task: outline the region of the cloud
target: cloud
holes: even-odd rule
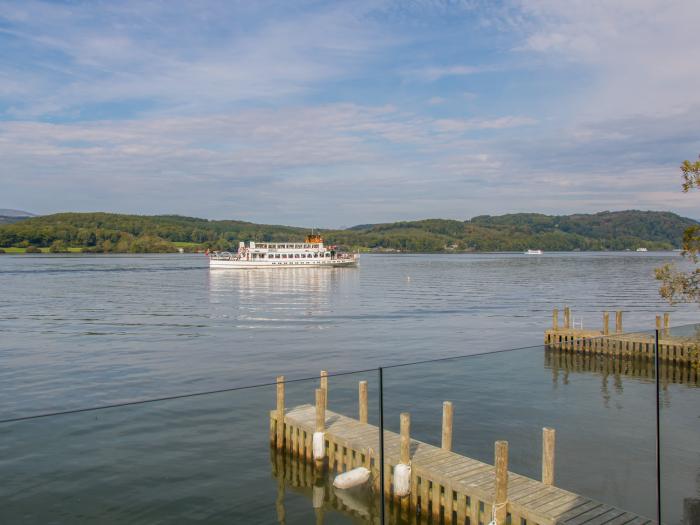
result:
[[[243,101],[276,101],[289,96],[309,93],[321,82],[347,77],[363,60],[371,60],[372,53],[390,44],[390,38],[377,29],[374,23],[365,16],[367,9],[360,3],[353,7],[332,5],[318,9],[289,9],[279,6],[271,13],[266,2],[228,10],[225,3],[213,2],[180,5],[173,10],[168,2],[128,2],[116,5],[84,4],[75,10],[72,6],[29,1],[21,4],[3,2],[0,16],[7,24],[0,32],[15,63],[0,67],[0,76],[13,76],[24,70],[25,96],[10,103],[14,118],[59,115],[76,109],[84,113],[87,106],[119,102],[126,111],[126,103],[142,104],[146,101],[149,108],[179,108],[190,111],[201,111],[216,105],[228,107]],[[7,83],[0,92],[0,96],[16,95],[17,90]],[[42,16],[31,16],[31,12],[41,12]]]
[[[576,102],[581,118],[599,118],[614,116],[674,114],[700,104],[700,71],[697,66],[697,58],[700,54],[700,44],[696,29],[700,23],[700,4],[694,0],[678,0],[671,3],[661,0],[620,0],[609,2],[578,0],[563,2],[552,0],[521,0],[515,4],[523,15],[512,28],[522,35],[522,40],[514,49],[540,55],[555,63],[559,61],[587,69],[593,80]]]
[[[497,118],[459,119],[440,119],[435,121],[435,126],[437,130],[444,132],[464,132],[469,130],[482,129],[490,129],[494,130],[533,125],[538,122],[535,118],[519,116],[506,116]]]
[[[447,66],[433,66],[406,70],[403,75],[408,78],[426,82],[434,82],[447,77],[457,77],[477,74],[496,70],[495,66],[482,66],[460,65],[451,65]]]

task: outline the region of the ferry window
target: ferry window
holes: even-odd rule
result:
[[[287,254],[282,254],[282,258],[287,258]]]
[[[299,254],[295,254],[295,258],[299,258],[301,256]]]
[[[279,259],[280,258],[280,254],[277,254],[276,253],[275,258]]]
[[[261,259],[265,258],[265,254],[259,254],[259,256]]]

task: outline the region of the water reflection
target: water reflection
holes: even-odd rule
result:
[[[654,360],[641,356],[615,356],[569,352],[558,350],[551,348],[546,348],[544,354],[544,367],[552,371],[552,380],[554,385],[563,384],[569,384],[571,374],[582,373],[591,373],[598,374],[603,378],[602,389],[604,395],[608,390],[608,383],[611,379],[616,392],[621,394],[623,390],[622,376],[626,376],[645,382],[651,382],[655,380],[654,367]],[[661,388],[665,389],[669,384],[677,384],[692,387],[700,387],[700,375],[697,367],[669,362],[660,362],[660,380]]]
[[[286,453],[271,449],[270,460],[273,477],[277,480],[277,496],[276,501],[277,519],[280,524],[296,522],[296,518],[304,515],[308,516],[312,509],[316,525],[335,523],[339,514],[358,524],[379,524],[381,519],[378,497],[370,487],[347,490],[335,489],[332,484],[333,477],[325,470],[317,470],[312,463],[301,460]],[[288,492],[302,495],[308,507],[306,512],[287,509]]]
[[[317,315],[329,312],[342,300],[344,290],[356,289],[356,282],[359,278],[358,271],[354,269],[344,269],[322,268],[317,269],[301,268],[279,269],[227,270],[210,271],[208,275],[209,300],[212,304],[225,303],[238,308],[243,313],[259,312],[263,316],[272,315],[293,316],[305,311],[307,315]]]

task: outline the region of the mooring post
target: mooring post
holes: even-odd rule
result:
[[[622,333],[623,329],[622,324],[622,320],[623,312],[618,310],[617,312],[616,310],[616,332],[617,334]]]
[[[558,308],[554,308],[552,314],[552,327],[554,331],[558,330],[559,326],[559,313]]]
[[[410,415],[407,413],[400,413],[400,456],[399,463],[394,467],[393,480],[393,497],[400,502],[401,512],[404,513],[408,511],[410,500],[409,496],[412,490],[411,483],[412,478],[410,468]]]
[[[276,419],[276,448],[281,450],[284,446],[284,423],[285,401],[285,389],[284,376],[277,376],[276,380],[277,384],[277,396]]]
[[[400,414],[400,463],[408,465],[410,461],[410,414],[405,412]]]
[[[360,381],[359,384],[358,394],[359,400],[359,419],[360,423],[368,423],[368,404],[367,381]]]
[[[493,515],[492,519],[495,520],[496,525],[506,525],[508,492],[508,441],[495,441],[495,473],[496,477],[495,484],[495,491]]]
[[[451,451],[452,447],[453,412],[453,407],[451,401],[445,401],[443,404],[442,433],[442,441],[441,448],[448,451]]]
[[[567,329],[567,330],[571,328],[570,308],[568,306],[564,306],[564,328]]]
[[[325,418],[326,396],[326,391],[322,388],[320,388],[315,391],[316,414],[315,423],[315,430],[313,447],[314,449],[314,457],[317,467],[322,465],[325,458],[325,438],[323,438],[323,434],[325,429]],[[317,443],[317,434],[320,432],[323,439],[323,443]]]
[[[662,328],[662,319],[661,315],[656,315],[656,330],[660,331]]]
[[[664,316],[664,322],[663,320],[664,326],[664,332],[667,336],[670,328],[670,313],[665,311]]]
[[[543,430],[542,457],[542,483],[546,485],[553,485],[554,481],[555,457],[555,429],[546,427],[544,427]]]
[[[328,398],[328,372],[324,370],[323,369],[320,373],[320,388],[324,390],[325,392],[325,408],[327,408]]]
[[[603,314],[603,335],[609,335],[609,313],[610,312],[606,311]]]

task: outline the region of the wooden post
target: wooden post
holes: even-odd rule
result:
[[[665,314],[664,312],[664,322],[663,320],[664,328],[664,333],[667,335],[669,331],[670,327],[670,313],[666,312]]]
[[[610,312],[606,311],[603,314],[603,335],[609,335],[609,313]]]
[[[660,315],[656,315],[656,330],[659,331],[662,329],[662,318]]]
[[[442,443],[441,448],[448,451],[451,451],[452,447],[453,412],[452,402],[446,401],[443,404],[442,433]]]
[[[315,432],[323,432],[325,429],[325,390],[322,388],[320,388],[315,391],[316,414],[315,425]]]
[[[277,386],[277,396],[276,419],[276,448],[281,450],[284,446],[284,423],[285,401],[285,391],[284,376],[279,376],[276,378]]]
[[[542,457],[542,483],[546,485],[553,485],[554,481],[555,455],[555,429],[545,427],[543,430]]]
[[[324,390],[325,392],[325,408],[327,408],[328,398],[328,372],[324,370],[323,369],[320,373],[320,388]]]
[[[406,465],[410,464],[410,413],[400,413],[400,463]],[[403,514],[407,514],[410,506],[410,492],[399,499],[400,512]],[[415,487],[411,486],[409,479],[409,491]],[[394,493],[394,498],[398,498],[398,496],[395,491]],[[394,491],[396,490],[396,485],[394,485]],[[394,479],[394,483],[396,483],[396,479]]]
[[[506,525],[508,492],[508,441],[495,441],[495,495],[494,499],[495,509],[495,513],[493,517],[497,525]]]
[[[410,414],[405,412],[400,414],[400,463],[408,465],[410,461]]]
[[[360,423],[368,423],[368,400],[367,381],[359,381],[359,419]]]
[[[315,432],[324,432],[325,428],[325,418],[326,396],[326,391],[322,388],[318,388],[315,392],[316,413],[315,424]],[[314,459],[317,467],[321,467],[325,458],[325,446],[324,448],[323,457]]]
[[[623,312],[621,311],[616,311],[616,333],[622,333],[623,330],[622,323]]]
[[[568,329],[572,328],[571,327],[570,308],[567,306],[565,306],[564,311],[564,328],[568,330]]]
[[[559,316],[559,312],[557,308],[554,308],[552,314],[552,327],[554,331],[558,330],[559,326],[559,320],[558,322]]]

